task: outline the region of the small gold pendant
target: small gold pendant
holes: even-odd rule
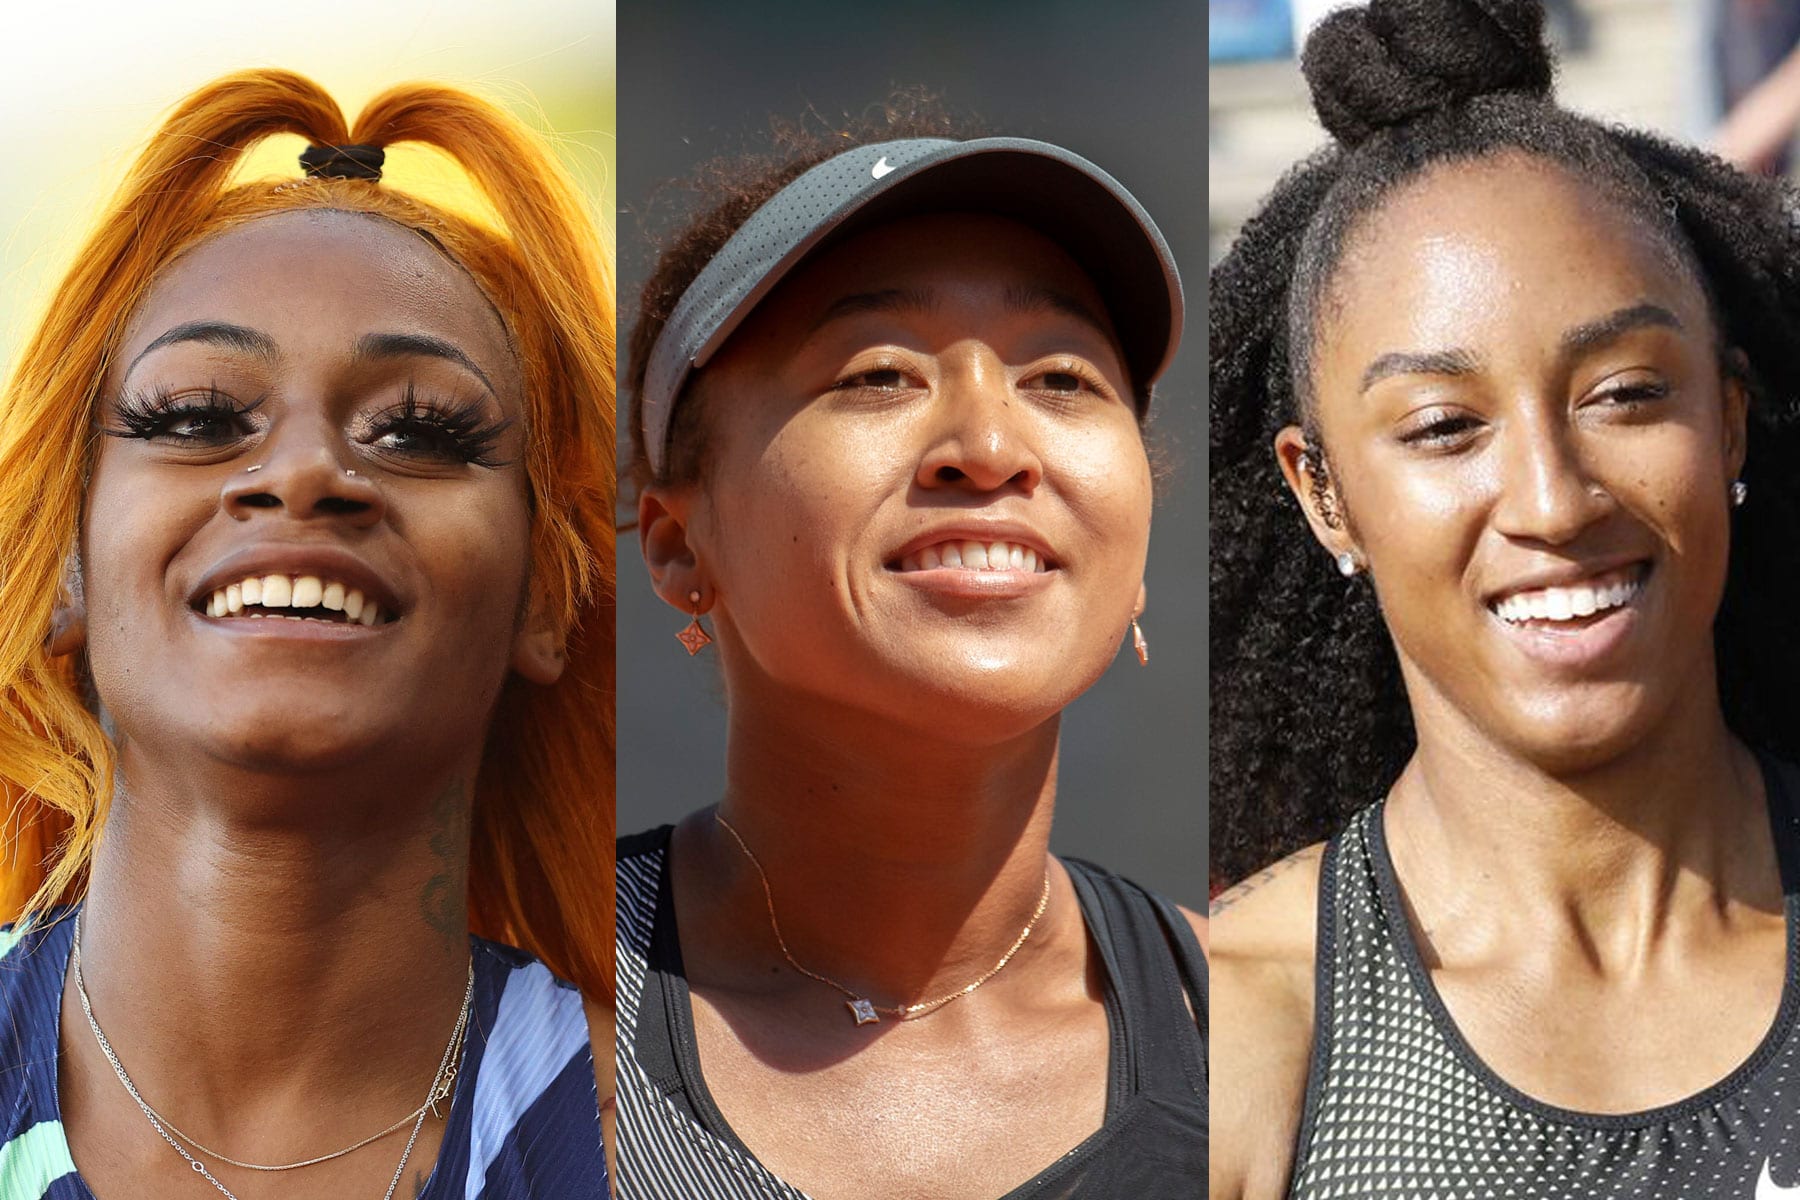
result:
[[[844,1002],[851,1011],[857,1025],[872,1023],[879,1023],[880,1018],[871,1002],[865,999],[855,999]]]

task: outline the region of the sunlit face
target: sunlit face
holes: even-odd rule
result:
[[[520,374],[500,320],[469,277],[421,238],[383,220],[333,211],[263,217],[209,239],[168,267],[131,319],[96,409],[100,436],[81,533],[90,668],[128,755],[174,748],[261,770],[308,770],[362,763],[402,771],[422,754],[461,756],[478,741],[510,665],[546,682],[556,674],[521,631],[528,566],[528,506]]]
[[[1113,657],[1139,598],[1150,522],[1151,476],[1118,343],[1093,283],[1055,243],[1018,223],[985,215],[932,215],[898,221],[855,236],[809,262],[766,301],[703,373],[710,466],[703,481],[668,500],[686,514],[686,535],[728,659],[734,700],[761,683],[929,729],[937,736],[983,741],[1038,726],[1091,684]]]
[[[1553,769],[1579,770],[1624,751],[1686,704],[1716,705],[1711,628],[1723,591],[1729,543],[1728,488],[1743,460],[1743,389],[1724,378],[1715,329],[1699,285],[1667,249],[1617,205],[1563,169],[1514,154],[1438,168],[1399,189],[1354,231],[1316,329],[1315,413],[1344,526],[1333,531],[1313,511],[1315,531],[1331,552],[1352,551],[1371,572],[1420,724],[1471,731]],[[1298,430],[1286,430],[1276,446],[1296,492],[1310,501],[1311,479],[1301,471]]]

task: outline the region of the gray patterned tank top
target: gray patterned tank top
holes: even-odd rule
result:
[[[1757,1050],[1722,1081],[1684,1100],[1637,1114],[1601,1115],[1561,1109],[1527,1097],[1494,1074],[1467,1045],[1441,1000],[1411,936],[1384,835],[1381,804],[1362,811],[1328,846],[1321,869],[1315,1035],[1307,1093],[1289,1195],[1295,1200],[1770,1200],[1800,1196],[1800,1040],[1794,1027],[1800,996],[1795,967],[1800,961],[1800,832],[1791,798],[1800,792],[1794,767],[1765,760],[1763,770],[1786,900],[1787,976],[1777,1016]]]

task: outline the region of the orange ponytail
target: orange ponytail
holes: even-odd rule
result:
[[[509,681],[490,733],[476,792],[469,891],[475,930],[529,950],[594,998],[613,994],[614,578],[614,308],[612,278],[592,217],[539,135],[494,106],[453,88],[424,84],[398,86],[371,102],[352,129],[333,100],[313,82],[288,72],[258,70],[220,78],[182,102],[143,152],[60,286],[0,397],[0,798],[8,802],[0,854],[0,913],[14,918],[78,895],[112,798],[114,755],[69,660],[49,658],[46,641],[66,562],[75,548],[92,451],[95,397],[120,332],[157,275],[187,248],[236,224],[276,212],[317,207],[373,214],[422,233],[471,273],[503,317],[517,348],[525,383],[534,585],[570,630],[566,673],[552,688]],[[497,230],[368,181],[330,179],[230,184],[245,153],[267,137],[287,132],[319,145],[423,143],[455,159],[498,214]]]

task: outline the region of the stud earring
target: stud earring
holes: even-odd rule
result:
[[[1355,576],[1360,568],[1358,563],[1353,553],[1349,551],[1345,551],[1336,556],[1336,565],[1341,575],[1347,578]]]
[[[676,635],[691,657],[696,654],[713,640],[700,623],[700,604],[701,594],[697,589],[689,593],[689,598],[693,611],[693,616],[689,624]]]
[[[1138,616],[1134,616],[1131,620],[1132,641],[1134,650],[1141,666],[1148,666],[1148,644],[1139,624]]]
[[[1742,507],[1746,501],[1749,491],[1747,483],[1741,480],[1734,480],[1731,484],[1729,490],[1729,500],[1731,507],[1736,508]]]
[[[353,469],[347,469],[345,472],[346,477],[355,477],[358,473]]]

